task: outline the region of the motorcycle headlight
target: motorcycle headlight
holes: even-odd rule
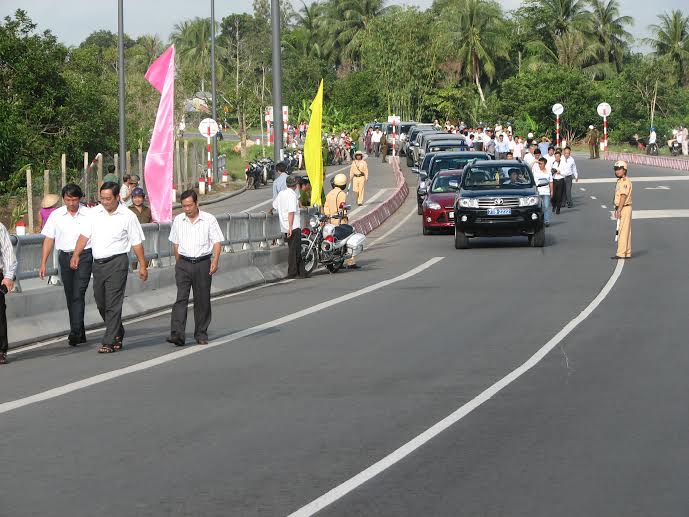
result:
[[[476,198],[460,198],[459,202],[459,206],[461,207],[468,208],[478,208],[478,199]]]
[[[519,206],[522,207],[526,207],[535,206],[539,204],[540,197],[536,196],[529,196],[527,197],[520,197],[519,200]]]
[[[324,226],[323,231],[323,237],[325,237],[330,236],[334,234],[335,226],[331,224],[328,224]]]
[[[435,202],[431,201],[430,202],[426,202],[426,206],[428,209],[435,210],[439,210],[441,209],[441,205]]]
[[[319,225],[319,221],[317,217],[317,216],[313,216],[310,218],[309,225],[311,228],[315,228]]]

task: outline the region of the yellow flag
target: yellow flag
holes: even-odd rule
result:
[[[321,80],[318,91],[310,107],[311,114],[304,147],[304,155],[305,165],[312,189],[311,198],[311,205],[322,205],[323,178],[322,139],[323,90],[323,80]]]

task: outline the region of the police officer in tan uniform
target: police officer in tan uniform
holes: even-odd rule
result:
[[[631,232],[632,210],[632,194],[633,188],[632,183],[627,176],[628,168],[627,161],[619,160],[614,163],[614,169],[615,175],[618,179],[615,186],[614,203],[615,210],[614,215],[615,219],[619,220],[619,224],[617,248],[617,253],[611,259],[626,259],[631,258]]]
[[[340,173],[333,178],[333,187],[326,197],[323,209],[323,213],[330,217],[330,221],[332,225],[348,224],[348,216],[338,217],[341,205],[346,205],[347,197],[346,187],[347,183],[347,175]],[[345,263],[345,267],[352,269],[357,269],[360,267],[356,264],[354,256]]]
[[[352,190],[357,193],[357,202],[360,207],[364,203],[364,195],[365,185],[368,180],[368,167],[363,158],[363,154],[361,151],[357,151],[355,155],[355,159],[350,167],[349,178],[352,184]]]

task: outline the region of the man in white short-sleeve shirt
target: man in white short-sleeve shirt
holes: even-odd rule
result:
[[[273,203],[273,207],[277,213],[279,218],[281,230],[285,236],[289,247],[288,256],[288,278],[294,278],[298,276],[304,276],[301,265],[301,237],[300,224],[299,201],[296,189],[298,182],[297,178],[293,176],[289,176],[286,183],[287,187],[285,190],[281,191]]]

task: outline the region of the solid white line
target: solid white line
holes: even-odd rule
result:
[[[588,306],[525,362],[448,416],[363,471],[306,505],[289,515],[289,517],[304,517],[312,515],[338,500],[403,459],[486,402],[535,366],[597,308],[613,288],[621,273],[624,266],[624,261],[620,260],[604,287]]]
[[[386,188],[382,188],[367,200],[364,205],[353,210],[348,214],[350,218],[354,215],[361,211],[371,207],[369,206],[372,202],[376,200],[386,193],[391,189]]]
[[[164,364],[250,336],[266,330],[282,326],[288,323],[331,307],[359,297],[412,277],[424,271],[443,259],[445,257],[435,257],[396,277],[382,281],[361,289],[279,318],[211,341],[208,345],[190,347],[123,368],[107,372],[77,381],[26,397],[0,404],[0,414],[5,413],[33,404],[62,396],[75,391],[121,377],[125,375],[149,369]]]
[[[592,200],[596,200],[597,198],[594,196],[590,196],[590,197]]]
[[[636,220],[645,219],[675,218],[689,218],[689,209],[670,209],[668,210],[634,210],[632,213],[632,219]],[[614,219],[614,215],[611,211],[611,219]]]
[[[242,212],[249,212],[267,204],[272,203],[272,198],[270,199],[262,202],[246,209],[242,210]],[[334,175],[341,171],[348,169],[350,167],[349,165],[340,168],[326,175],[326,179],[329,178]]]
[[[634,177],[633,175],[629,178],[634,182],[650,182],[673,181],[689,181],[689,176],[662,176],[640,177]],[[614,183],[618,180],[613,177],[609,178],[593,178],[581,179],[577,182],[579,183],[591,184],[596,183]]]
[[[368,248],[369,248],[375,245],[379,242],[384,239],[391,234],[401,227],[410,217],[417,214],[417,207],[415,206],[412,211],[401,220],[393,227],[388,231],[381,236],[372,241]]]
[[[218,296],[212,297],[212,301],[217,301],[233,297],[275,285],[279,285],[294,282],[294,279],[287,279],[279,281],[260,285],[234,292]],[[7,355],[13,355],[59,343],[65,340],[64,336],[54,338],[31,345],[23,346],[15,350],[9,351]],[[170,308],[153,312],[139,317],[126,320],[126,324],[136,323],[156,318],[171,312]],[[86,335],[90,335],[103,332],[103,328],[100,327],[86,331]],[[188,308],[193,307],[193,302],[189,302]]]

